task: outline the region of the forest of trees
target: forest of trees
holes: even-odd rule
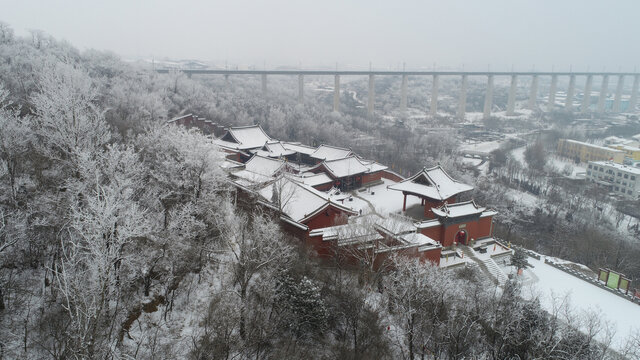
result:
[[[610,349],[611,327],[597,314],[575,313],[567,301],[560,301],[555,311],[545,312],[537,299],[526,300],[520,295],[521,285],[513,278],[501,289],[478,277],[472,269],[449,271],[399,258],[394,260],[393,269],[372,280],[360,269],[329,261],[320,262],[280,230],[278,224],[257,209],[243,210],[235,206],[234,192],[220,166],[223,156],[207,137],[197,132],[163,125],[169,117],[193,111],[223,124],[261,123],[273,137],[306,142],[331,140],[334,145],[344,145],[355,136],[366,134],[388,139],[380,147],[360,149],[407,172],[436,161],[450,161],[451,138],[411,133],[401,128],[373,124],[358,116],[329,113],[318,103],[267,102],[239,79],[232,91],[211,81],[196,81],[177,73],[161,75],[102,51],[80,51],[37,30],[24,38],[15,36],[9,27],[0,23],[0,359],[28,358],[81,359],[89,358],[294,359],[304,358],[349,359],[394,358],[580,359],[639,358],[640,338],[638,334],[616,353]]]

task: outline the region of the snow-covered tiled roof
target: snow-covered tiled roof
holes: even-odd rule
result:
[[[167,123],[177,122],[178,121],[185,118],[191,117],[194,115],[191,113],[188,114],[176,117],[167,121]]]
[[[227,142],[235,142],[238,149],[248,149],[261,148],[268,142],[272,140],[259,125],[251,125],[253,126],[235,127],[229,128],[226,133],[220,140]]]
[[[259,194],[268,201],[272,203],[277,200],[281,203],[281,208],[282,212],[295,221],[301,223],[307,220],[330,205],[340,209],[353,214],[353,211],[339,204],[332,202],[329,198],[327,194],[320,192],[309,186],[293,181],[286,176],[281,176],[272,183],[265,187],[259,190]],[[275,193],[278,199],[273,199]]]
[[[477,206],[473,200],[465,202],[450,204],[445,204],[438,208],[432,208],[433,213],[437,216],[442,217],[446,217],[453,218],[480,214],[487,208]]]
[[[413,176],[401,182],[387,187],[391,190],[402,191],[415,195],[441,201],[448,199],[456,195],[473,189],[471,185],[464,184],[453,179],[448,175],[440,165],[429,169],[425,169]]]
[[[285,161],[262,156],[258,155],[255,155],[245,163],[245,169],[252,172],[267,176],[274,176],[286,165]]]
[[[322,236],[323,241],[339,240],[339,245],[349,245],[349,243],[359,243],[373,241],[381,238],[382,236],[370,225],[382,219],[379,216],[374,214],[369,214],[364,216],[360,216],[355,218],[347,224],[334,226],[312,230],[309,235],[313,237],[318,236]]]
[[[292,150],[286,149],[280,141],[273,141],[271,142],[267,142],[259,153],[262,155],[272,157],[279,157],[291,155],[295,154],[297,152]]]
[[[407,243],[422,246],[428,245],[435,246],[440,246],[440,244],[435,240],[423,234],[413,232],[415,233],[410,233],[399,236],[399,239]]]
[[[340,178],[364,173],[369,172],[369,167],[362,164],[359,159],[353,156],[346,158],[328,161],[324,161],[321,163],[328,172],[335,178]]]
[[[368,168],[367,174],[368,173],[373,173],[379,171],[386,170],[389,168],[386,166],[378,163],[374,161],[368,160],[364,160],[358,159],[362,164]]]
[[[244,164],[232,160],[226,159],[220,164],[221,169],[222,168],[225,169],[229,169],[240,168],[244,166]]]
[[[231,173],[232,177],[242,179],[241,185],[246,186],[252,185],[266,183],[274,179],[270,176],[269,176],[246,170],[241,170]]]
[[[294,142],[283,142],[282,145],[283,145],[285,149],[294,151],[297,153],[305,154],[310,155],[316,151],[316,148],[304,145],[300,143]]]
[[[333,181],[326,173],[320,173],[316,174],[310,173],[312,174],[304,174],[300,176],[292,176],[291,179],[302,183],[311,186],[315,186],[330,183]]]
[[[416,228],[414,224],[403,219],[399,219],[394,217],[387,217],[389,218],[380,219],[375,225],[376,228],[387,234],[396,236],[397,235],[405,233],[415,232]]]
[[[424,221],[418,222],[414,224],[419,230],[429,228],[440,226],[443,224],[440,221],[440,219],[430,219]]]
[[[310,155],[312,158],[329,161],[338,159],[342,159],[351,156],[353,152],[349,149],[336,147],[322,144]]]
[[[240,149],[238,143],[227,141],[220,139],[213,139],[213,143],[223,148],[223,149],[238,150]]]

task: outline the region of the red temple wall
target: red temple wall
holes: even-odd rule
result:
[[[362,178],[362,184],[365,185],[372,182],[380,181],[382,177],[382,173],[381,171],[377,171],[377,172],[369,174],[364,174]]]

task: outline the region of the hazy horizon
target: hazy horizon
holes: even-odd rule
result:
[[[234,1],[197,2],[142,1],[130,2],[119,0],[97,3],[62,1],[0,1],[3,10],[0,21],[8,23],[20,37],[28,34],[28,29],[39,29],[82,50],[91,48],[110,51],[129,59],[194,59],[232,66],[252,66],[268,68],[291,66],[306,68],[336,66],[341,69],[365,69],[371,63],[374,68],[401,68],[404,63],[408,69],[444,68],[477,70],[532,70],[550,71],[585,70],[634,71],[640,57],[640,48],[633,45],[637,36],[636,14],[640,13],[640,3],[628,0],[612,3],[572,0],[557,2],[548,0],[513,2],[498,0],[475,2],[456,0],[444,3],[433,1],[374,2],[356,1],[346,3],[333,0],[322,2],[277,0],[268,2]]]

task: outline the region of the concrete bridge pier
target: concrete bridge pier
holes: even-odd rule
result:
[[[536,109],[537,98],[538,88],[538,75],[533,75],[529,97],[528,107],[531,111]]]
[[[573,109],[573,100],[575,89],[575,79],[576,81],[575,75],[571,75],[570,77],[569,86],[567,92],[567,94],[565,104],[565,108],[570,111],[574,110]]]
[[[402,112],[406,114],[407,108],[407,85],[408,79],[407,75],[402,75],[401,92],[401,98],[400,107]]]
[[[304,101],[304,75],[300,74],[299,76],[298,74],[298,101],[301,103],[305,102]]]
[[[430,115],[435,116],[437,113],[438,93],[439,81],[439,76],[437,75],[433,75],[432,87],[431,98]]]
[[[640,75],[635,75],[631,94],[628,107],[626,112],[630,112],[634,111],[637,104],[638,96],[638,91],[640,83]]]
[[[340,77],[339,75],[335,75],[334,82],[334,92],[333,107],[333,111],[338,112],[339,112],[340,100]]]
[[[517,83],[517,75],[512,75],[511,78],[511,84],[508,97],[508,101],[506,115],[509,116],[513,116],[515,113],[515,98]]]
[[[458,112],[457,114],[458,118],[464,120],[465,116],[466,108],[466,97],[468,81],[466,73],[465,75],[462,75],[462,78],[461,89],[458,108]]]
[[[375,87],[375,82],[374,75],[370,73],[369,78],[369,86],[368,97],[367,110],[368,116],[373,116],[374,112]]]
[[[584,95],[581,107],[581,112],[584,113],[588,112],[589,110],[590,105],[591,101],[591,93],[593,77],[592,75],[588,75],[586,81],[584,91]]]
[[[624,83],[624,75],[619,75],[617,84],[615,97],[613,107],[613,112],[617,112],[616,113],[620,112],[620,106],[622,94]]]
[[[493,84],[494,80],[493,75],[488,75],[488,80],[484,106],[483,119],[487,119],[490,117],[493,103]]]
[[[598,101],[598,112],[602,114],[605,110],[605,103],[607,95],[608,88],[608,84],[609,76],[607,75],[603,75],[602,84],[600,94]]]
[[[553,111],[555,104],[555,99],[557,88],[557,79],[558,79],[557,75],[552,75],[550,90],[547,107],[549,112]]]
[[[266,74],[262,74],[261,77],[261,84],[263,96],[267,94],[267,76]]]

